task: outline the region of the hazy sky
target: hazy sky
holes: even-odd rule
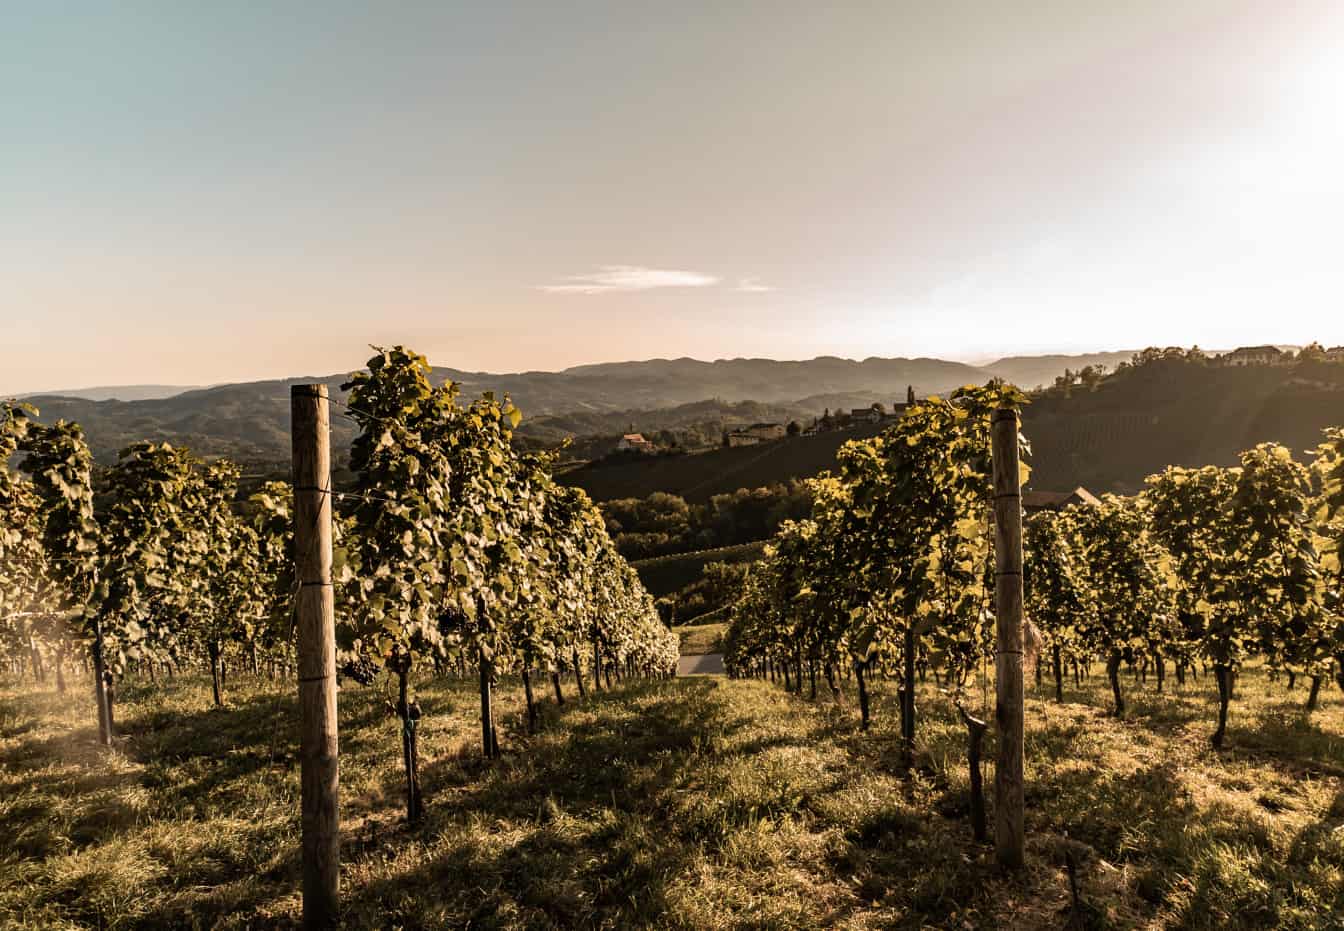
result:
[[[408,342],[442,365],[510,371],[646,357],[935,355],[968,360],[1027,351],[1125,348],[1153,344],[1344,341],[1344,4],[1336,2],[1017,2],[503,3],[55,3],[0,1],[0,393],[115,383],[200,383],[348,370],[365,360],[367,343]]]

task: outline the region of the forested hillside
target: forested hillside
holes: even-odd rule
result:
[[[1135,492],[1145,476],[1167,465],[1233,464],[1239,451],[1261,442],[1280,442],[1298,451],[1316,445],[1323,427],[1336,423],[1344,410],[1344,364],[1306,363],[1288,367],[1228,367],[1169,359],[1123,369],[1090,388],[1038,392],[1023,412],[1023,429],[1032,446],[1032,488],[1053,491],[1083,485],[1096,492]],[[881,428],[872,426],[690,456],[595,463],[564,475],[563,480],[583,487],[594,499],[647,496],[656,490],[674,492],[693,504],[718,494],[816,474],[832,465],[835,452],[845,441],[873,436]]]
[[[1140,488],[1143,477],[1169,465],[1234,465],[1238,452],[1262,442],[1279,442],[1298,452],[1319,444],[1321,428],[1337,423],[1344,414],[1344,364],[1304,363],[1291,367],[1229,367],[1165,360],[1119,371],[1092,390],[1075,390],[1068,394],[1049,392],[1023,410],[1023,429],[1033,446],[1033,488],[1060,489],[1083,485],[1094,491],[1134,492]]]
[[[82,425],[96,460],[111,465],[120,450],[137,441],[172,442],[204,456],[224,456],[237,461],[285,462],[289,455],[289,385],[325,381],[333,398],[345,397],[339,389],[346,376],[234,384],[186,392],[172,397],[134,401],[97,401],[55,396],[39,396],[26,399],[40,410],[45,421],[66,420]],[[355,435],[355,424],[349,417],[333,416],[331,423],[333,448],[342,459]]]

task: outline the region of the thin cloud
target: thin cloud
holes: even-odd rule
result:
[[[662,288],[695,287],[707,287],[718,283],[720,278],[692,271],[660,269],[623,265],[600,266],[599,271],[587,274],[570,276],[563,283],[538,286],[539,290],[552,293],[601,294],[605,293],[642,291]]]
[[[769,292],[777,290],[775,287],[762,284],[758,278],[752,277],[739,279],[738,285],[734,290],[741,293],[756,293]]]

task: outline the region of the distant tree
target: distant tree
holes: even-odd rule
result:
[[[716,608],[738,598],[749,567],[747,563],[710,562],[705,565],[702,572],[705,589],[706,600]]]
[[[657,492],[645,498],[614,499],[603,503],[601,509],[606,521],[606,527],[620,553],[627,558],[638,559],[677,551],[688,548],[692,526],[692,512],[685,500],[679,496],[663,492]]]
[[[1106,366],[1103,364],[1085,366],[1077,375],[1082,386],[1090,390],[1095,390],[1100,383],[1104,380],[1106,373]]]
[[[1323,362],[1325,359],[1325,349],[1319,342],[1313,341],[1301,349],[1297,355],[1297,360],[1303,362]]]
[[[796,437],[800,435],[802,430],[801,424],[796,420],[790,420],[786,427],[786,434],[790,437]]]
[[[1158,363],[1168,363],[1175,362],[1182,363],[1205,364],[1210,360],[1207,354],[1194,345],[1188,350],[1178,346],[1170,346],[1165,348],[1149,347],[1134,355],[1129,363],[1121,363],[1117,367],[1117,371],[1133,368],[1139,368]]]

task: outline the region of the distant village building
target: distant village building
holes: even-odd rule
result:
[[[1331,362],[1344,362],[1344,346],[1336,346],[1325,350],[1324,356],[1326,361]]]
[[[622,436],[615,447],[617,452],[634,451],[645,453],[651,453],[655,451],[655,444],[645,438],[639,433],[629,433]]]
[[[1249,347],[1240,347],[1220,358],[1226,364],[1234,366],[1269,365],[1276,365],[1284,361],[1285,354],[1275,346],[1268,345]]]
[[[820,418],[815,418],[810,425],[806,426],[803,431],[803,436],[811,436],[831,431],[836,428],[836,423],[827,407]]]
[[[1045,510],[1060,511],[1070,506],[1096,506],[1100,504],[1100,500],[1085,488],[1081,486],[1066,492],[1046,491],[1025,491],[1021,494],[1024,512],[1031,513]]]
[[[862,408],[853,408],[848,411],[839,410],[833,413],[828,407],[821,417],[815,419],[801,431],[803,436],[811,436],[836,430],[841,430],[864,424],[889,424],[899,419],[909,407],[915,403],[915,396],[913,386],[908,386],[905,402],[894,402],[888,412],[880,403]]]
[[[764,440],[782,439],[786,434],[786,426],[781,423],[757,423],[738,431]]]
[[[740,446],[755,445],[762,442],[784,438],[786,434],[786,426],[781,423],[757,423],[727,432],[728,446]]]
[[[903,415],[905,411],[916,403],[915,393],[912,384],[907,387],[907,394],[904,402],[897,402],[892,405],[892,415],[893,419],[898,418]]]

